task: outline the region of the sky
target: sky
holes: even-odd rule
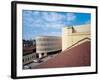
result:
[[[27,40],[34,39],[38,36],[61,36],[61,29],[64,27],[72,26],[77,25],[87,24],[91,22],[91,14],[89,13],[81,13],[65,12],[57,12],[41,11],[27,10],[23,10],[22,13],[22,33],[23,39]]]

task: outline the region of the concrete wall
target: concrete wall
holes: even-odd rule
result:
[[[77,42],[87,37],[90,38],[91,29],[90,28],[90,24],[84,24],[86,25],[73,26],[73,28],[69,27],[71,28],[67,27],[64,27],[62,30],[62,50],[64,50]],[[74,28],[74,32],[73,30]]]

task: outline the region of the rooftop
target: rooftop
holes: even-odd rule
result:
[[[90,58],[90,54],[91,56],[90,52],[91,54],[90,49],[90,41],[87,41],[83,43],[72,48],[68,50],[67,49],[60,53],[58,53],[60,54],[47,61],[35,67],[38,68],[51,68],[66,67],[73,67],[86,66],[90,66],[90,61],[91,63]]]

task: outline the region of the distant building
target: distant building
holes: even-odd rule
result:
[[[39,56],[39,58],[41,58],[50,54],[55,53],[56,53],[62,50],[62,42],[61,37],[53,36],[38,36],[40,37],[36,37],[36,52]]]
[[[91,28],[90,29],[90,24],[85,24],[85,25],[71,26],[66,27],[62,28],[62,50],[64,50],[77,42],[85,38],[90,38]]]
[[[36,51],[36,44],[35,40],[23,40],[23,66],[29,64],[33,62],[33,60],[37,58]]]
[[[33,60],[37,58],[36,53],[36,47],[24,47],[23,50],[23,65],[26,65],[33,62]]]
[[[27,47],[36,46],[36,41],[34,40],[23,40],[23,47]]]

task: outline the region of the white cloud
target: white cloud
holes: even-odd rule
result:
[[[76,18],[75,14],[73,13],[67,13],[66,17],[67,21],[74,21]]]
[[[64,16],[58,13],[54,12],[50,13],[44,12],[43,11],[42,16],[45,21],[51,22],[55,22],[60,20],[63,19]]]
[[[40,12],[38,11],[33,11],[33,13],[31,14],[36,15],[40,15]]]
[[[29,26],[34,28],[35,27],[41,28],[45,30],[47,30],[51,28],[54,29],[60,29],[66,25],[66,24],[70,24],[71,21],[72,23],[73,19],[74,21],[76,17],[74,13],[66,13],[66,15],[61,14],[56,12],[50,12],[52,13],[48,12],[44,12],[34,11],[30,11],[28,12],[27,10],[25,17],[26,15],[25,23],[28,23],[25,25],[29,25]]]
[[[31,24],[29,24],[30,25],[30,27],[40,27],[40,28],[45,28],[44,30],[50,29],[50,28],[59,29],[62,27],[66,25],[64,23],[63,20],[65,16],[55,12],[52,13],[48,13],[48,12],[35,12],[35,14],[33,14],[34,15],[33,17],[33,20],[31,19],[32,17],[30,17],[30,19],[28,18],[28,19],[30,22],[33,22]],[[37,16],[37,19],[34,20],[34,16],[36,17]],[[40,15],[42,15],[41,17]],[[40,16],[40,19],[39,16]],[[38,16],[37,15],[38,14]],[[34,12],[33,12],[34,13]],[[36,15],[36,16],[35,15]]]

